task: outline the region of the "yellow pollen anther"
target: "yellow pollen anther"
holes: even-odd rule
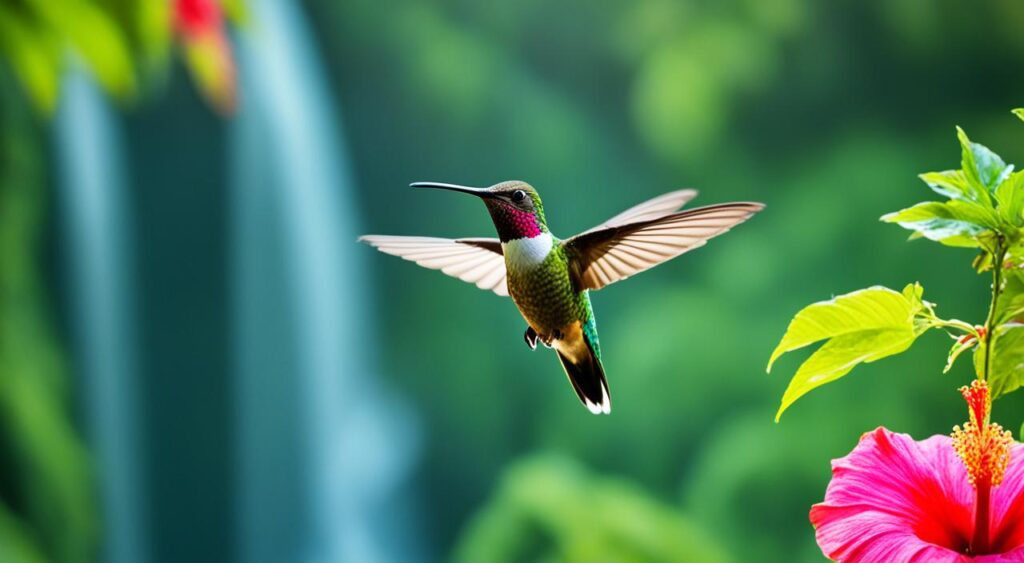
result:
[[[959,390],[968,404],[970,420],[961,427],[955,425],[952,435],[952,445],[966,467],[970,483],[976,487],[981,484],[998,485],[1003,479],[1010,457],[1010,449],[1013,442],[1011,432],[1003,430],[1000,425],[988,422],[991,407],[988,385],[983,381],[975,380],[970,387],[963,387]]]

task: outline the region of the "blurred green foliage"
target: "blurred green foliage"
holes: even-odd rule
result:
[[[569,459],[541,454],[508,468],[488,507],[473,519],[455,552],[454,561],[468,563],[485,561],[495,563],[523,561],[581,563],[630,563],[676,561],[715,563],[731,560],[711,538],[672,508],[653,501],[635,487],[621,481],[594,477]]]
[[[44,561],[71,563],[93,561],[98,551],[98,524],[91,463],[70,418],[70,398],[63,357],[51,327],[51,312],[42,262],[47,203],[41,156],[37,144],[41,132],[19,97],[15,95],[7,76],[0,68],[0,252],[0,561],[15,563]]]
[[[136,58],[151,61],[165,57],[169,35],[169,2],[139,2],[128,0],[4,0],[0,5],[0,51],[8,61],[37,107],[48,113],[54,110],[58,98],[60,76],[64,68],[68,49],[87,64],[102,85],[112,94],[122,99],[130,98],[138,88],[135,72]]]
[[[44,239],[49,225],[46,127],[31,119],[28,104],[47,116],[55,111],[60,93],[60,78],[71,62],[81,62],[110,95],[123,102],[135,98],[143,84],[159,84],[171,45],[174,11],[180,3],[138,0],[0,0],[0,561],[15,563],[42,561],[72,563],[96,560],[101,550],[99,532],[101,520],[96,502],[91,461],[77,432],[63,358],[54,330],[51,309],[53,288],[43,264]],[[209,67],[206,59],[216,57],[223,65],[215,72],[195,76],[202,87],[224,78],[215,74],[233,63],[230,53],[201,53],[187,59],[190,67]],[[241,0],[226,0],[223,4],[228,15],[237,20],[243,16]]]

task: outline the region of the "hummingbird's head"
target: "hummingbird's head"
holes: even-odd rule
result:
[[[410,184],[415,188],[432,188],[463,192],[481,197],[486,205],[502,242],[523,238],[532,238],[548,231],[542,202],[536,190],[527,183],[520,181],[506,181],[487,188],[474,188],[450,184],[427,182],[421,182]]]

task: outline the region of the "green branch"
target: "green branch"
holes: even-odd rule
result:
[[[994,253],[992,294],[990,307],[985,325],[985,355],[984,370],[982,376],[983,380],[988,381],[991,363],[992,354],[991,349],[995,333],[996,314],[999,297],[1001,293],[1002,277],[1002,272],[1005,259],[1006,249],[1002,235],[998,235],[996,239],[996,245]]]

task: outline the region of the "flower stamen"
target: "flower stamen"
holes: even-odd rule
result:
[[[975,380],[970,387],[961,387],[960,391],[968,405],[970,419],[962,426],[954,426],[952,437],[954,449],[962,460],[967,470],[970,483],[975,486],[981,483],[997,486],[1001,482],[1009,462],[1010,447],[1013,443],[1011,432],[1003,430],[999,424],[989,422],[991,406],[987,382]]]
[[[988,386],[985,381],[974,380],[970,387],[961,387],[960,391],[968,405],[969,419],[962,427],[955,425],[952,435],[952,446],[965,465],[970,483],[976,490],[975,527],[970,551],[978,556],[989,551],[989,509],[991,488],[999,485],[1002,481],[1010,460],[1010,449],[1013,442],[1011,432],[1003,430],[1000,425],[989,422],[991,411],[991,400]]]

